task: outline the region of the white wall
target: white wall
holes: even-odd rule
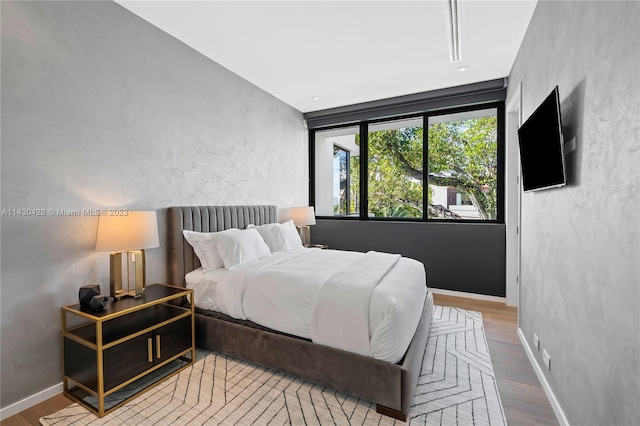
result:
[[[160,248],[147,250],[147,282],[166,282],[165,207],[176,205],[247,204],[306,205],[308,198],[307,140],[301,113],[218,65],[112,2],[2,2],[1,55],[2,209],[73,209],[113,207],[159,211]],[[88,283],[100,282],[103,293],[108,292],[108,252],[94,252],[97,217],[65,217],[48,215],[41,217],[1,216],[1,400],[2,408],[62,381],[60,306],[77,303],[78,287]]]
[[[318,216],[334,216],[334,195],[338,190],[339,183],[334,181],[334,156],[333,149],[335,145],[349,151],[352,156],[359,156],[359,147],[355,141],[355,133],[350,129],[339,129],[322,132],[316,132],[315,138],[315,209]],[[346,130],[349,134],[340,134]]]
[[[577,149],[567,155],[568,187],[522,194],[522,260],[520,298],[520,327],[530,347],[534,331],[540,337],[541,351],[534,351],[536,362],[543,367],[542,348],[547,350],[551,358],[551,370],[542,370],[569,424],[578,425],[640,425],[640,119],[640,2],[543,1],[538,3],[509,78],[509,99],[521,82],[524,120],[558,84],[566,140],[576,137]]]
[[[432,185],[429,185],[432,191],[432,204],[436,205],[440,205],[446,208],[448,204],[447,191],[448,187]]]
[[[319,131],[315,136],[315,211],[317,216],[333,216],[333,145],[330,141],[331,138],[325,138]]]

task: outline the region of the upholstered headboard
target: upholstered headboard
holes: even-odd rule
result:
[[[257,205],[253,206],[194,206],[172,207],[168,208],[168,239],[169,255],[168,259],[170,284],[178,286],[185,286],[184,278],[186,273],[190,272],[200,267],[200,261],[195,255],[191,246],[184,238],[182,231],[189,230],[203,232],[216,232],[231,228],[245,229],[248,224],[260,225],[277,222],[277,207],[270,205]]]

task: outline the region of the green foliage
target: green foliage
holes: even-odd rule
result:
[[[423,202],[423,185],[421,171],[417,177],[410,169],[421,170],[423,159],[422,149],[423,127],[412,127],[393,130],[387,130],[368,133],[368,209],[377,217],[422,217]],[[400,158],[397,153],[401,154],[404,159]]]
[[[469,197],[483,219],[495,219],[496,215],[497,187],[497,116],[492,116],[451,122],[439,123],[429,126],[429,181],[434,184],[453,187]]]
[[[497,118],[496,116],[433,124],[428,131],[429,145],[428,160],[429,184],[452,187],[469,198],[483,219],[494,219],[496,214],[497,166]],[[368,195],[369,210],[377,217],[423,217],[423,127],[411,127],[392,130],[371,132],[368,136]],[[429,202],[433,195],[429,187]],[[352,172],[352,177],[359,175]]]

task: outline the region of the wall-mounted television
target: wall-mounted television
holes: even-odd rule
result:
[[[556,86],[549,96],[545,99],[518,130],[523,188],[525,192],[565,186],[566,182],[566,176],[564,152],[564,145],[558,87]]]

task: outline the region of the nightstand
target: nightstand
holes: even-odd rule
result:
[[[325,249],[329,249],[329,246],[325,244],[311,244],[310,243],[309,248],[316,248]]]
[[[177,305],[186,296],[192,301],[194,290],[159,284],[148,285],[140,298],[124,298],[117,301],[110,299],[106,309],[98,313],[75,304],[61,308],[62,325],[64,370],[63,382],[64,394],[101,417],[112,411],[171,376],[192,365],[195,359],[194,306],[187,308]],[[153,372],[157,372],[151,378],[146,376]],[[118,392],[117,397],[108,398]]]

